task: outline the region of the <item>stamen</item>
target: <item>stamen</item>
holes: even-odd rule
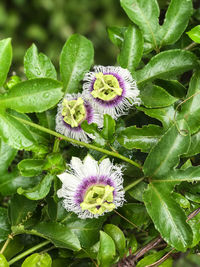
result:
[[[77,100],[73,100],[67,101],[69,100],[64,99],[62,104],[63,106],[62,112],[63,120],[73,128],[73,127],[77,127],[85,120],[86,116],[86,110],[85,108],[83,99],[79,97]]]
[[[98,98],[105,101],[109,101],[113,99],[117,96],[118,96],[122,95],[122,91],[124,91],[120,87],[119,83],[117,79],[114,75],[110,74],[105,74],[105,75],[101,72],[100,72],[96,74],[96,79],[93,86],[93,90],[91,93],[94,98]]]

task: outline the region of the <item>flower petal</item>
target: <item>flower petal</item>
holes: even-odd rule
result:
[[[86,175],[87,173],[87,177],[97,175],[99,174],[99,168],[98,163],[92,156],[88,154],[84,159],[83,163],[84,165],[84,171]]]

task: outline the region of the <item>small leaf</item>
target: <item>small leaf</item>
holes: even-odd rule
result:
[[[83,79],[85,72],[89,71],[90,68],[93,62],[93,58],[94,54],[93,47],[92,43],[89,40],[82,36],[77,34],[73,34],[67,41],[64,46],[61,53],[60,60],[60,67],[61,77],[63,82],[64,88],[64,92],[67,93],[74,93],[78,91],[78,86],[80,81]]]
[[[113,140],[115,132],[115,128],[116,124],[115,121],[110,115],[106,114],[104,116],[104,125],[101,133],[104,139],[111,141]]]
[[[159,251],[152,254],[146,256],[137,263],[136,267],[146,267],[146,266],[154,263],[164,256],[167,253],[167,249],[166,249]]]
[[[188,198],[186,198],[182,195],[178,193],[174,192],[173,191],[173,195],[172,195],[175,200],[182,208],[186,209],[188,208],[189,210],[190,206],[190,202],[186,199]]]
[[[26,190],[21,187],[17,189],[18,194],[23,195],[29,199],[32,200],[39,200],[44,198],[49,193],[51,185],[52,182],[55,177],[55,176],[51,174],[48,174],[34,187]]]
[[[186,251],[187,247],[191,246],[192,240],[192,232],[190,226],[186,222],[186,216],[184,212],[171,196],[171,189],[168,184],[164,183],[150,183],[148,188],[145,192],[143,196],[145,205],[150,216],[154,223],[156,228],[161,234],[164,240],[170,245],[180,251]]]
[[[198,65],[196,56],[192,53],[191,52],[177,49],[173,50],[170,50],[162,52],[151,58],[151,59],[144,68],[136,72],[137,80],[137,84],[143,84],[156,78],[165,78],[169,79],[170,77],[172,78],[176,75],[181,74],[187,71],[197,67]]]
[[[86,120],[81,124],[81,128],[86,132],[93,135],[95,137],[93,143],[94,141],[94,144],[98,146],[103,147],[106,145],[106,141],[105,140],[102,136],[100,130],[98,128],[97,124],[93,123],[89,124],[88,123]]]
[[[38,175],[43,171],[44,162],[43,160],[35,159],[24,159],[18,164],[18,168],[20,171],[21,175],[26,176],[24,177],[29,177],[33,176]]]
[[[17,152],[15,148],[14,150],[13,148],[9,146],[0,139],[0,173],[2,173],[6,171],[7,171],[8,168],[11,163],[15,157]]]
[[[42,222],[37,225],[33,227],[33,231],[34,230],[46,237],[49,240],[54,243],[55,246],[62,248],[70,249],[76,251],[77,251],[81,249],[80,243],[77,237],[68,227],[58,223],[54,222]]]
[[[3,267],[9,267],[9,265],[6,259],[3,254],[0,254],[0,266]]]
[[[119,47],[120,48],[121,48],[123,43],[124,37],[124,32],[126,31],[126,27],[121,27],[111,26],[113,27],[108,27],[107,30],[109,38],[113,44]]]
[[[188,32],[187,33],[188,35],[194,42],[199,43],[200,43],[200,25],[197,26],[193,28]]]
[[[1,242],[7,239],[9,234],[11,233],[10,226],[8,220],[7,209],[0,207],[0,242]]]
[[[141,32],[136,26],[132,26],[130,25],[126,31],[124,35],[124,39],[123,43],[118,59],[118,61],[121,67],[124,68],[128,69],[132,74],[138,65],[139,64],[142,57],[143,51],[143,44],[144,42],[143,37]]]
[[[35,44],[33,44],[27,51],[24,58],[24,71],[28,79],[41,78],[51,78],[56,80],[57,78],[56,70],[51,61],[47,56],[41,53],[38,54],[38,52],[37,48]]]
[[[163,129],[160,127],[156,125],[150,125],[146,126],[141,127],[143,128],[138,128],[135,126],[133,126],[126,128],[120,132],[119,133],[117,139],[118,142],[123,146],[128,149],[132,149],[134,148],[139,149],[143,152],[149,152],[150,149],[156,144],[163,133]]]
[[[42,112],[52,107],[57,104],[57,103],[61,98],[63,94],[62,91],[62,87],[61,83],[52,79],[46,78],[39,78],[20,82],[13,86],[11,90],[5,95],[0,98],[0,105],[3,107],[10,108],[22,113]]]
[[[11,40],[12,39],[8,38],[0,41],[0,85],[1,87],[4,83],[7,77],[8,72],[11,64],[12,58],[12,51]]]
[[[25,259],[25,260],[22,264],[21,266],[24,267],[51,267],[52,265],[52,261],[50,255],[46,253],[38,254],[40,253],[35,253],[33,254]]]
[[[185,155],[184,153],[184,157],[190,157],[200,153],[200,132],[199,132],[195,133],[195,134],[191,136],[191,143],[189,149]]]
[[[112,224],[106,224],[104,227],[104,229],[105,233],[106,233],[114,240],[116,248],[119,252],[121,256],[123,256],[125,251],[126,244],[126,240],[124,235],[120,228]]]
[[[100,245],[98,255],[98,261],[100,265],[100,266],[105,267],[110,267],[113,261],[114,257],[116,253],[115,248],[115,244],[113,240],[109,235],[102,231],[100,231]]]

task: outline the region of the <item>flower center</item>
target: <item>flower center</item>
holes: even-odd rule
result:
[[[117,96],[121,96],[123,91],[120,87],[119,83],[116,77],[110,74],[105,74],[105,75],[101,72],[100,72],[96,74],[96,79],[93,86],[93,91],[90,93],[92,94],[94,98],[98,98],[105,101],[109,101],[113,99]]]
[[[84,197],[84,200],[80,205],[83,211],[86,210],[87,210],[94,214],[99,214],[101,215],[105,210],[111,211],[115,208],[115,204],[113,204],[113,195],[114,187],[107,185],[94,185],[96,186],[91,186],[87,191]]]
[[[74,127],[78,127],[80,123],[84,121],[86,118],[86,110],[85,108],[83,99],[79,97],[77,100],[73,100],[67,101],[69,100],[64,99],[62,104],[63,106],[62,112],[63,120],[73,128]]]

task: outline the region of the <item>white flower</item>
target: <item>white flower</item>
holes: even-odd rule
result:
[[[93,138],[93,136],[84,132],[80,125],[83,121],[87,120],[88,123],[95,123],[99,126],[97,127],[102,127],[103,125],[103,117],[101,113],[100,115],[97,111],[84,96],[85,95],[79,94],[66,94],[62,101],[58,104],[58,108],[56,118],[56,131],[68,137],[81,141],[85,142],[89,142],[89,138],[87,137]]]
[[[77,214],[79,218],[85,219],[86,218],[96,218],[104,213],[109,212],[123,205],[124,200],[124,194],[122,172],[122,165],[115,165],[107,158],[103,160],[100,164],[89,155],[87,155],[83,161],[76,157],[72,157],[70,164],[70,169],[58,176],[62,182],[62,188],[57,191],[58,197],[63,198],[63,205],[67,211],[71,211]]]
[[[134,105],[139,105],[141,101],[139,97],[139,91],[135,81],[132,77],[129,71],[120,67],[108,66],[107,67],[101,66],[94,66],[94,72],[90,72],[86,74],[84,78],[83,91],[87,95],[94,107],[98,107],[97,108],[101,114],[109,114],[115,119],[122,115],[126,114],[127,110]]]

